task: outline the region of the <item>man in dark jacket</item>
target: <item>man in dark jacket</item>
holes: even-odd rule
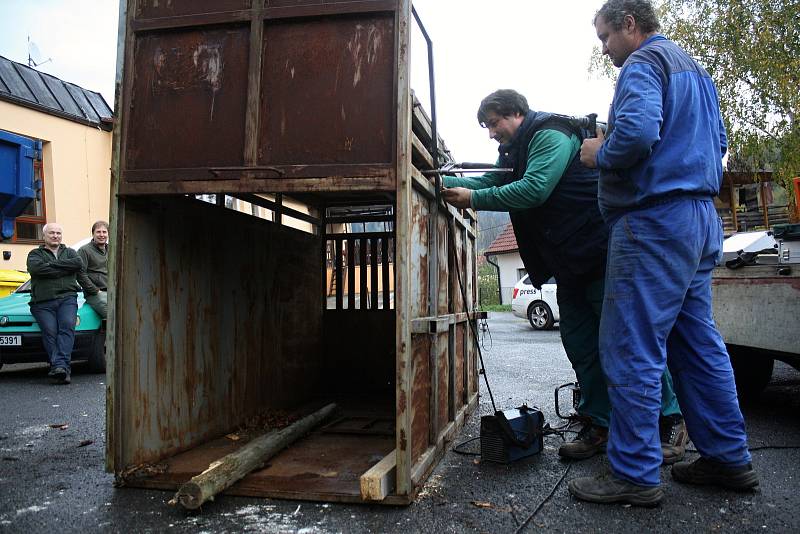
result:
[[[49,375],[56,383],[69,384],[71,380],[71,356],[74,340],[77,312],[77,292],[80,288],[75,277],[83,265],[76,252],[62,244],[62,227],[55,223],[48,223],[43,228],[44,244],[29,252],[27,259],[27,268],[31,278],[31,288],[30,309],[42,332],[42,341],[50,362],[50,370]]]
[[[711,272],[721,256],[722,228],[712,200],[720,188],[727,141],[714,83],[708,73],[675,43],[658,34],[659,24],[654,8],[648,0],[608,0],[593,21],[604,52],[620,70],[611,107],[608,137],[584,140],[580,159],[587,165],[600,168],[599,206],[610,228],[606,290],[600,329],[601,357],[608,380],[612,411],[608,448],[611,476],[585,477],[571,480],[568,490],[579,499],[602,503],[619,502],[645,506],[655,505],[664,497],[660,485],[657,435],[660,377],[668,363],[692,440],[701,456],[696,461],[676,463],[671,475],[680,482],[717,485],[740,490],[751,489],[759,483],[748,450],[744,421],[739,408],[729,356],[712,317]]]
[[[104,321],[107,317],[108,255],[108,223],[104,221],[96,221],[92,227],[92,240],[77,251],[84,265],[78,275],[78,281],[83,290],[86,301],[98,314]]]
[[[522,260],[534,286],[539,287],[552,276],[556,278],[562,342],[581,388],[581,401],[577,412],[588,421],[574,440],[561,446],[558,453],[566,459],[584,459],[605,451],[611,410],[606,383],[599,357],[598,341],[608,234],[598,209],[597,196],[598,171],[583,166],[579,159],[581,132],[565,118],[530,110],[524,96],[513,90],[499,90],[486,97],[479,106],[478,121],[500,145],[498,167],[514,169],[509,173],[494,172],[471,178],[445,177],[443,197],[455,207],[497,211],[509,211]],[[685,452],[686,433],[669,374],[663,375],[662,421],[661,438],[663,463],[670,464],[683,458]]]

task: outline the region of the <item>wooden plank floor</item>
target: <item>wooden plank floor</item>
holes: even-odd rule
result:
[[[395,439],[392,435],[338,433],[315,431],[272,458],[264,468],[252,473],[227,490],[226,494],[261,497],[348,502],[361,502],[359,478],[395,448]],[[126,486],[175,490],[183,483],[208,468],[210,463],[240,448],[247,440],[233,441],[224,437],[204,444],[161,462],[166,468],[161,473],[148,477],[128,479]]]

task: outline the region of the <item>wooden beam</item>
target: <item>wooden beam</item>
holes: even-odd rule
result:
[[[394,491],[396,483],[396,461],[397,457],[395,449],[360,477],[360,489],[362,498],[367,501],[383,501],[388,495]]]
[[[336,404],[330,404],[281,430],[267,433],[251,441],[235,452],[227,455],[211,464],[206,470],[181,486],[169,504],[180,504],[187,509],[194,510],[253,471],[262,467],[268,459],[302,437],[330,415],[336,408]]]

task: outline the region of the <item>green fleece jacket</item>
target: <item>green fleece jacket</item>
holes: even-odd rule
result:
[[[100,289],[106,292],[108,284],[108,245],[104,245],[101,249],[92,241],[83,246],[78,250],[78,254],[83,263],[83,267],[79,273],[77,279],[85,294],[90,295],[96,295]]]
[[[488,173],[475,177],[464,178],[452,177],[444,177],[445,187],[463,187],[472,190],[471,201],[472,209],[489,211],[517,211],[540,206],[547,200],[580,147],[580,142],[575,134],[568,136],[560,131],[552,130],[542,130],[535,134],[529,144],[526,170],[522,178],[505,184],[506,176],[502,173]]]
[[[31,277],[31,295],[30,304],[77,294],[81,289],[77,282],[77,274],[82,267],[82,262],[76,251],[62,244],[59,247],[57,256],[43,245],[30,251],[27,258],[27,269]]]

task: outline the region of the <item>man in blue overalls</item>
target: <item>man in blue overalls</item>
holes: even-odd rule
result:
[[[671,475],[679,482],[716,485],[743,491],[759,484],[746,443],[745,424],[739,408],[730,360],[712,317],[711,272],[721,256],[722,228],[712,200],[720,188],[727,141],[714,84],[707,72],[678,46],[660,34],[656,13],[648,0],[609,0],[598,12],[594,22],[604,53],[621,69],[610,113],[608,136],[583,141],[580,161],[600,169],[599,206],[610,229],[605,289],[600,328],[600,351],[612,406],[607,452],[612,475],[570,480],[569,491],[579,499],[603,503],[619,502],[645,506],[657,505],[663,497],[659,476],[661,460],[658,426],[662,374],[668,362],[690,437],[701,455],[697,461],[674,464]]]

